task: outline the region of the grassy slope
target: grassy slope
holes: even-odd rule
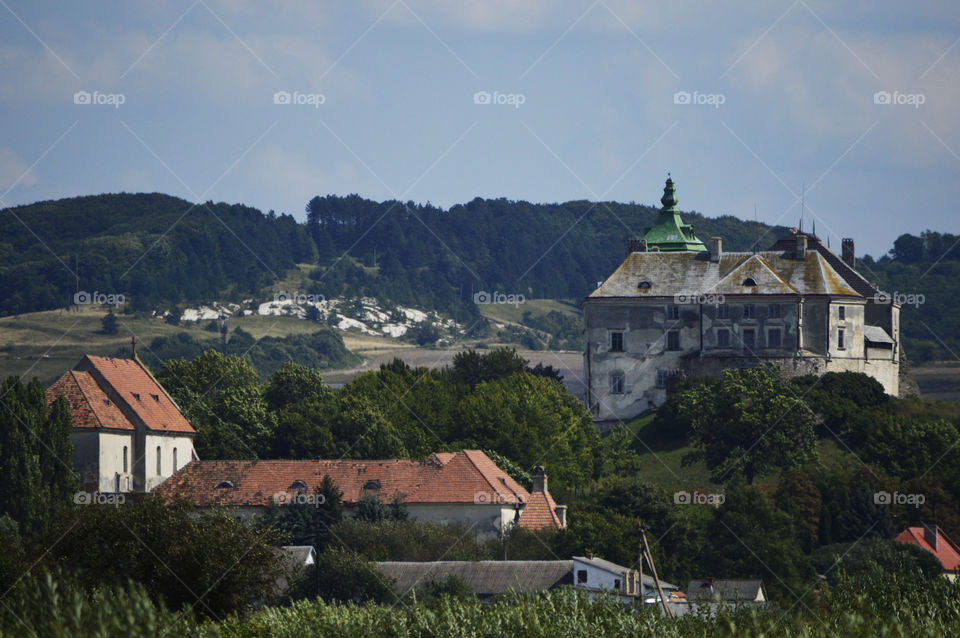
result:
[[[576,301],[564,299],[555,300],[551,299],[529,299],[520,304],[483,304],[479,306],[480,313],[488,319],[502,323],[509,323],[520,324],[524,312],[529,311],[536,317],[547,314],[551,311],[556,311],[573,316],[578,316],[580,312]]]

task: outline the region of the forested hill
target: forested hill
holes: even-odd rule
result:
[[[465,321],[478,316],[472,295],[480,291],[521,294],[529,298],[582,298],[622,261],[626,238],[642,233],[656,218],[657,208],[629,203],[575,201],[545,205],[504,199],[479,199],[447,209],[410,202],[375,202],[355,195],[314,197],[307,205],[307,223],[299,224],[289,215],[266,214],[244,205],[198,204],[161,194],[110,194],[36,203],[0,211],[0,315],[62,307],[71,301],[75,289],[123,294],[134,310],[164,309],[172,304],[254,296],[296,263],[317,263],[308,293],[337,297],[375,296],[385,302],[438,310]],[[861,259],[857,269],[885,290],[908,296],[903,311],[904,341],[913,360],[947,359],[960,348],[960,237],[929,232],[899,237],[888,256]],[[711,219],[693,211],[682,214],[701,239],[722,236],[725,250],[767,249],[787,229],[725,216]]]
[[[194,205],[181,199],[161,194],[109,194],[47,201],[0,211],[0,314],[5,315],[61,307],[70,302],[76,290],[123,295],[135,310],[150,310],[178,301],[216,299],[228,289],[247,295],[258,290],[298,262],[313,261],[317,255],[311,239],[290,215],[266,215],[248,206],[207,203]]]

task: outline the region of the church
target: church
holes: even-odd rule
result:
[[[900,393],[899,305],[855,270],[854,241],[844,237],[839,257],[814,234],[794,229],[761,252],[724,252],[722,237],[712,237],[706,246],[681,219],[674,181],[668,177],[656,223],[639,238],[628,240],[626,259],[582,302],[585,331],[584,364],[587,406],[598,423],[631,419],[664,403],[672,380],[697,375],[718,375],[725,369],[772,364],[788,376],[847,371],[865,373],[880,382],[889,395]]]

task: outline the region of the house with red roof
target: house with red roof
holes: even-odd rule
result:
[[[943,566],[944,574],[951,581],[955,580],[960,572],[960,547],[951,540],[939,526],[927,524],[921,526],[909,527],[904,530],[896,537],[897,541],[915,544],[935,555]]]
[[[80,473],[83,490],[101,492],[148,492],[196,458],[193,445],[195,430],[172,399],[137,358],[115,358],[86,355],[73,369],[66,372],[45,391],[48,404],[63,394],[72,407],[73,468]]]
[[[195,461],[187,465],[154,490],[154,495],[166,501],[185,500],[201,508],[228,508],[238,516],[251,517],[264,512],[272,504],[283,505],[314,492],[325,476],[330,476],[343,494],[342,501],[348,513],[364,495],[376,495],[384,504],[399,499],[414,520],[463,523],[474,527],[478,538],[490,538],[515,524],[530,529],[566,527],[566,506],[557,506],[547,488],[547,476],[542,466],[534,469],[532,491],[526,489],[502,470],[481,450],[463,450],[456,453],[435,453],[425,460],[219,460]]]

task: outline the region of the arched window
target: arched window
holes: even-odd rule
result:
[[[363,486],[363,490],[380,490],[381,485],[379,480],[371,480],[366,482]]]
[[[641,290],[648,290],[652,287],[649,281],[643,281],[639,283],[638,288]]]
[[[157,445],[156,452],[156,474],[159,475],[161,474],[161,447]]]
[[[215,487],[215,489],[235,489],[235,486],[232,481],[228,480],[221,480]]]
[[[291,490],[307,489],[307,485],[304,480],[294,480],[291,484],[288,489]]]
[[[756,282],[753,278],[749,277],[743,281],[742,285],[745,286],[757,286]]]

